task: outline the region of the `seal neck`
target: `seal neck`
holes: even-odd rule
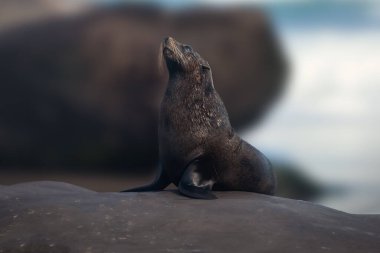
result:
[[[213,87],[211,74],[209,71],[205,72],[201,71],[198,73],[194,73],[190,74],[186,73],[178,73],[170,75],[168,84],[167,89],[168,92],[177,94],[177,97],[186,98],[187,96],[196,97],[203,97],[205,93],[210,92],[211,88],[213,91]]]
[[[196,71],[191,73],[181,72],[169,72],[169,86],[173,85],[177,86],[180,85],[193,86],[191,87],[198,86],[202,86],[206,83],[212,82],[212,78],[211,71],[199,70],[201,71]]]

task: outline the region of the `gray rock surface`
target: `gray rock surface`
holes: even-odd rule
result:
[[[45,181],[0,186],[0,252],[178,252],[380,252],[380,215],[353,215],[307,202],[243,192],[217,192],[218,199],[210,201],[189,199],[171,191],[143,193],[99,193],[65,183]]]

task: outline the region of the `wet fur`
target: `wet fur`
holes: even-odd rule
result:
[[[145,190],[159,190],[165,188],[168,184],[173,183],[178,186],[181,193],[189,197],[210,199],[215,197],[210,190],[232,190],[249,191],[273,195],[276,187],[276,180],[269,161],[263,154],[243,140],[235,133],[230,123],[227,111],[220,97],[214,88],[210,66],[199,54],[192,50],[190,46],[182,44],[169,37],[161,45],[162,53],[169,71],[169,82],[161,106],[159,125],[159,145],[161,170],[160,175],[154,183],[147,187],[139,188]]]

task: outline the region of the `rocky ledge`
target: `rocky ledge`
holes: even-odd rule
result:
[[[198,200],[186,198],[173,191],[142,193],[99,193],[65,183],[43,181],[4,186],[0,186],[0,252],[116,252],[273,252],[380,252],[380,215],[353,215],[307,202],[243,192],[217,192],[218,200]]]

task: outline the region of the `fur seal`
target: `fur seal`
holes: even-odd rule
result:
[[[234,131],[230,123],[227,111],[220,97],[214,88],[210,66],[191,46],[179,43],[169,36],[162,42],[162,53],[169,71],[169,79],[167,88],[161,104],[159,124],[159,144],[160,172],[153,184],[123,191],[151,191],[162,190],[171,183],[175,184],[183,195],[195,198],[210,199],[215,198],[212,190],[224,190],[247,191],[273,195],[276,187],[276,179],[269,161],[262,153],[239,137]]]

